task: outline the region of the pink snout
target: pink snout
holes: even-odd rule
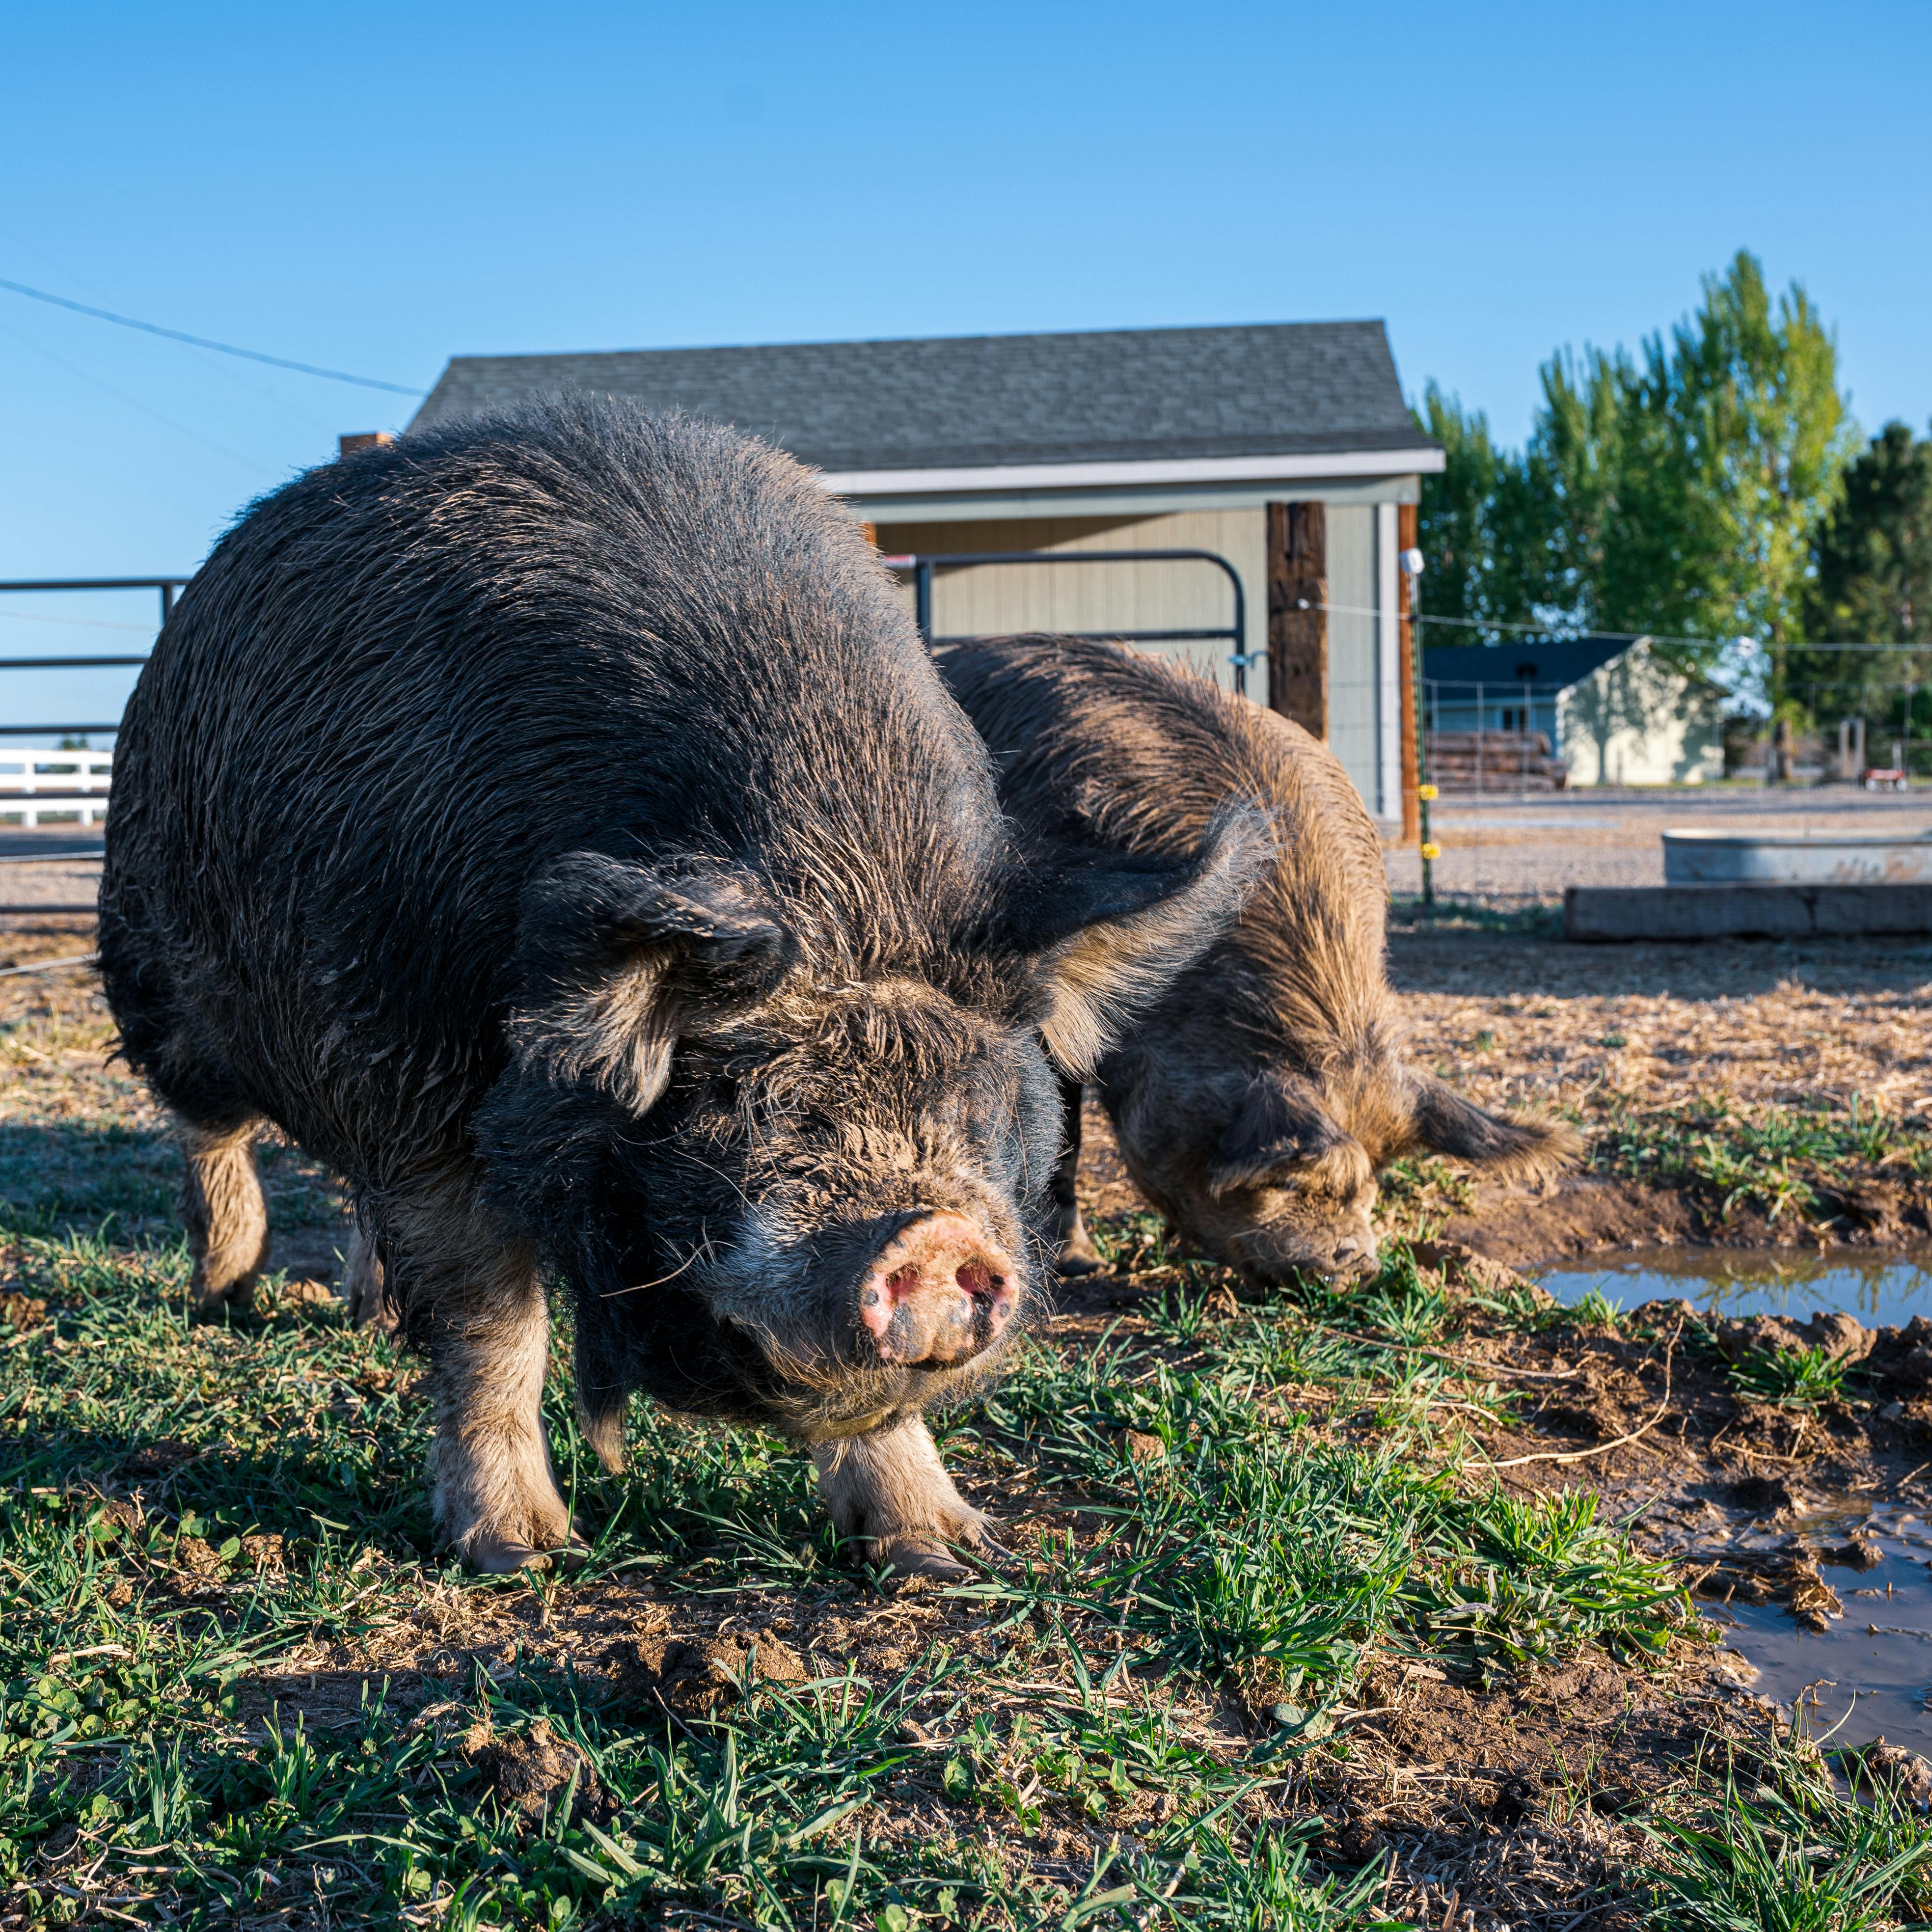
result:
[[[972,1222],[955,1212],[936,1212],[904,1228],[874,1262],[860,1289],[860,1318],[874,1339],[880,1362],[942,1367],[962,1363],[986,1348],[1010,1322],[1021,1300],[1018,1273],[1011,1260]]]

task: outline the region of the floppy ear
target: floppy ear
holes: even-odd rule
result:
[[[1582,1148],[1580,1136],[1565,1122],[1500,1117],[1479,1108],[1444,1082],[1431,1076],[1411,1074],[1413,1107],[1410,1138],[1403,1151],[1432,1151],[1475,1166],[1526,1178],[1542,1178],[1574,1164]]]
[[[794,956],[793,937],[748,873],[703,860],[654,868],[628,864],[600,853],[579,850],[556,860],[524,893],[520,937],[525,993],[510,1022],[518,1059],[525,1070],[562,1085],[592,1082],[637,1114],[647,1111],[664,1089],[677,1033],[693,1013],[753,1000],[774,986]]]
[[[1314,1164],[1348,1138],[1322,1107],[1314,1094],[1272,1072],[1257,1076],[1248,1084],[1241,1107],[1221,1137],[1216,1159],[1206,1174],[1210,1190],[1216,1198],[1238,1186],[1252,1184],[1288,1165]]]
[[[1050,1055],[1064,1072],[1077,1078],[1088,1076],[1135,1014],[1153,1002],[1232,924],[1268,854],[1268,832],[1266,815],[1250,809],[1218,814],[1196,858],[1184,865],[1114,855],[1064,864],[1035,887],[1026,935],[1038,1005],[1036,1020]]]

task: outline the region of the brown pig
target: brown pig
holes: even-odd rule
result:
[[[1384,970],[1386,885],[1377,832],[1339,760],[1300,727],[1180,668],[1098,640],[1036,634],[961,645],[943,659],[944,676],[993,752],[1004,808],[1041,835],[1138,856],[1180,857],[1197,848],[1210,820],[1233,802],[1262,807],[1273,824],[1272,854],[1238,920],[1121,1035],[1092,1074],[1132,1180],[1186,1241],[1258,1280],[1276,1282],[1294,1270],[1354,1274],[1376,1264],[1377,1173],[1404,1155],[1438,1153],[1491,1172],[1523,1177],[1553,1171],[1574,1156],[1576,1136],[1564,1124],[1487,1113],[1402,1058],[1402,1016]],[[1075,1197],[1081,1086],[1065,1082],[1070,1144],[1054,1179],[1061,1272],[1082,1273],[1098,1264]]]

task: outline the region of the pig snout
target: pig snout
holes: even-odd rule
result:
[[[970,1221],[955,1212],[932,1213],[904,1228],[872,1264],[858,1292],[860,1320],[873,1339],[880,1362],[917,1366],[944,1366],[960,1364],[983,1351],[1011,1324],[1021,1300],[1019,1274],[1014,1263]]]
[[[1352,1276],[1372,1272],[1378,1264],[1379,1258],[1376,1241],[1372,1234],[1364,1236],[1351,1234],[1345,1236],[1337,1242],[1333,1252],[1331,1266],[1336,1273]]]

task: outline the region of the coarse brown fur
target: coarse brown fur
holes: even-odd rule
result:
[[[1338,759],[1301,728],[1174,664],[1094,640],[1030,636],[961,645],[944,658],[943,672],[993,752],[1007,810],[1045,834],[1149,857],[1184,854],[1231,806],[1267,813],[1272,848],[1237,920],[1100,1060],[1095,1078],[1133,1179],[1186,1238],[1217,1258],[1270,1280],[1296,1267],[1349,1270],[1372,1262],[1376,1172],[1400,1156],[1433,1150],[1521,1177],[1548,1172],[1571,1157],[1576,1137],[1562,1124],[1487,1115],[1402,1059],[1402,1014],[1384,971],[1387,888],[1376,829]],[[1077,1268],[1089,1255],[1067,1166],[1059,1179],[1064,1263]]]

